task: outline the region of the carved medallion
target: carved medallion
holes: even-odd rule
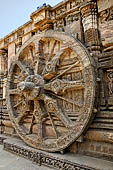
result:
[[[84,46],[74,38],[64,33],[57,32],[51,31],[45,32],[47,33],[38,34],[33,37],[23,45],[17,54],[15,59],[12,63],[10,67],[8,78],[7,98],[10,117],[12,123],[18,134],[26,143],[35,148],[51,152],[60,151],[64,149],[68,146],[74,141],[83,133],[85,129],[88,124],[92,114],[93,105],[95,96],[95,87],[94,64],[92,60]]]

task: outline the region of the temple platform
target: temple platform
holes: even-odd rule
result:
[[[0,146],[0,166],[0,170],[4,170],[4,169],[1,169],[1,166],[5,165],[4,159],[7,160],[8,155],[11,154],[12,159],[12,163],[14,158],[19,159],[21,158],[25,160],[25,162],[28,161],[28,166],[31,161],[30,167],[32,163],[32,167],[31,169],[36,170],[32,168],[37,166],[37,169],[41,169],[45,170],[49,168],[49,169],[68,170],[113,170],[113,162],[99,159],[97,158],[86,156],[78,154],[67,153],[63,154],[57,153],[49,153],[38,150],[37,150],[26,145],[21,139],[13,137],[13,138],[8,136],[0,135],[0,144],[4,146]],[[4,168],[6,169],[5,170],[9,170],[9,168]],[[1,157],[4,155],[6,158]],[[29,169],[24,169],[27,170]],[[16,154],[16,158],[15,156]]]

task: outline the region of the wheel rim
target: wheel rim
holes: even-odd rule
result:
[[[24,44],[18,53],[15,61],[11,65],[8,77],[7,99],[8,103],[8,108],[10,116],[11,121],[19,136],[28,144],[33,147],[43,150],[52,152],[57,151],[63,150],[79,137],[83,132],[88,124],[92,114],[93,105],[95,96],[95,78],[93,61],[91,59],[88,53],[81,43],[76,40],[72,37],[64,33],[52,32],[48,32],[37,35]]]

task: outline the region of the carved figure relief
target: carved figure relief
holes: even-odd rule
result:
[[[36,148],[52,152],[59,151],[63,150],[70,144],[78,138],[83,132],[89,121],[92,114],[93,105],[95,96],[95,80],[93,62],[93,60],[91,65],[90,56],[82,45],[74,38],[64,33],[60,33],[53,31],[48,31],[48,32],[36,35],[23,45],[17,54],[16,60],[12,62],[9,73],[8,78],[7,96],[8,106],[10,117],[14,127],[17,132],[22,139],[28,144]]]
[[[64,24],[63,19],[61,19],[57,21],[54,25],[54,29],[59,31],[63,31],[64,29]]]
[[[109,69],[108,71],[107,69],[107,75],[108,83],[109,95],[112,95],[113,93],[113,69]]]
[[[78,21],[79,19],[79,15],[75,14],[76,15],[68,15],[67,18],[67,24],[70,24],[74,21]]]

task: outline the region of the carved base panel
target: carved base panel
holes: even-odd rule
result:
[[[54,169],[59,170],[59,169],[70,170],[97,170],[99,169],[97,165],[96,167],[94,162],[93,164],[93,160],[91,160],[90,167],[87,163],[87,159],[91,159],[89,156],[89,158],[84,156],[84,162],[81,154],[81,156],[72,154],[74,155],[64,154],[66,155],[59,154],[55,153],[57,154],[49,153],[45,152],[34,149],[29,147],[24,143],[20,140],[15,138],[6,138],[8,139],[4,140],[3,145],[4,150],[8,151],[12,153],[25,158],[40,166],[42,165],[45,166],[52,168],[54,170]],[[76,157],[76,156],[77,156],[77,160]]]

